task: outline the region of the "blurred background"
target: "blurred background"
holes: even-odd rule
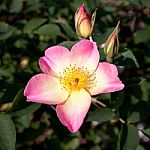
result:
[[[92,122],[85,121],[79,132],[75,134],[71,134],[58,120],[55,112],[51,106],[36,104],[29,104],[25,102],[25,97],[23,97],[23,89],[30,78],[37,73],[41,72],[38,65],[38,61],[39,57],[43,56],[46,48],[58,44],[71,48],[73,43],[79,40],[75,32],[74,21],[74,16],[76,9],[84,2],[81,0],[0,0],[0,111],[3,112],[7,111],[11,117],[15,125],[16,131],[16,150],[51,150],[49,149],[61,150],[118,150],[146,150],[150,149],[150,120],[150,106],[149,102],[150,94],[150,10],[150,0],[84,0],[85,6],[91,15],[97,7],[97,14],[93,34],[93,38],[97,43],[98,46],[105,42],[120,19],[120,31],[119,36],[120,46],[119,53],[113,62],[118,65],[127,66],[128,71],[120,76],[126,85],[125,91],[115,94],[102,94],[99,99],[111,108],[115,109],[117,115],[138,127],[138,132],[140,136],[139,146],[135,149],[131,147],[122,148],[118,148],[118,142],[120,138],[121,123],[112,116],[108,119],[106,118],[97,122]],[[134,143],[134,135],[131,133],[128,138],[128,143]],[[99,49],[103,60],[105,60],[103,53],[103,49]],[[10,137],[9,145],[11,146],[11,142],[15,140]],[[93,111],[97,107],[93,105],[90,110]],[[114,103],[110,100],[114,98]]]

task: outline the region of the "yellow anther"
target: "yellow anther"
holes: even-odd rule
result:
[[[64,89],[68,91],[69,93],[73,91],[79,91],[80,89],[84,89],[88,90],[94,87],[95,85],[95,77],[94,73],[92,76],[91,74],[88,70],[88,69],[83,67],[82,65],[82,67],[78,67],[75,65],[70,65],[70,66],[65,68],[60,76],[60,82],[63,88]]]

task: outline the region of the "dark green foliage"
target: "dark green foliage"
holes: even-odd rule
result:
[[[139,143],[139,138],[137,130],[135,127],[136,126],[130,125],[123,125],[121,130],[120,141],[120,146],[119,150],[132,150],[136,149]]]
[[[16,138],[16,133],[14,124],[9,115],[4,114],[0,114],[0,149],[3,150],[14,150],[15,146]]]
[[[87,121],[96,121],[103,122],[108,121],[114,118],[115,116],[115,115],[110,108],[99,108],[99,109],[89,114]]]

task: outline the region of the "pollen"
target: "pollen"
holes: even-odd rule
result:
[[[95,74],[90,75],[92,74],[88,71],[88,69],[84,67],[78,67],[75,65],[70,65],[70,66],[65,68],[62,73],[59,74],[61,74],[59,78],[60,84],[61,84],[63,89],[64,89],[70,93],[73,91],[79,91],[80,89],[84,89],[88,91],[95,86]]]

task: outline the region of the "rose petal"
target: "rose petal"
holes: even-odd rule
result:
[[[43,72],[43,73],[55,76],[57,75],[51,70],[50,65],[50,61],[45,57],[41,57],[39,60],[39,65],[41,69]]]
[[[103,62],[104,63],[99,63],[99,65],[95,73],[95,77],[96,77],[95,81],[95,85],[91,90],[90,88],[90,92],[93,96],[94,95],[102,93],[106,93],[122,90],[124,87],[124,83],[123,85],[118,76],[118,74],[117,67],[115,65]]]
[[[72,92],[72,93],[68,100],[63,104],[57,105],[56,109],[57,115],[63,125],[67,127],[72,133],[77,132],[77,131],[80,127],[81,126],[89,108],[91,103],[91,97],[88,92],[84,91],[86,90],[81,90],[78,92]]]
[[[74,45],[71,50],[71,58],[72,64],[76,64],[77,66],[86,68],[92,73],[94,72],[98,64],[100,56],[99,55],[99,51],[98,53],[97,47],[95,42],[92,42],[88,40],[83,39],[85,40],[82,40]]]
[[[47,57],[49,61],[49,65],[52,70],[57,74],[58,74],[63,71],[63,69],[70,65],[70,60],[69,62],[70,57],[70,53],[68,49],[62,46],[55,46],[48,48],[45,52],[45,56]]]
[[[36,103],[51,104],[58,104],[63,102],[67,99],[69,94],[65,91],[64,91],[59,83],[59,82],[58,78],[54,77],[50,75],[43,74],[39,74],[34,76],[29,80],[29,81],[26,87],[25,86],[24,94],[27,98],[27,101],[38,102]]]

